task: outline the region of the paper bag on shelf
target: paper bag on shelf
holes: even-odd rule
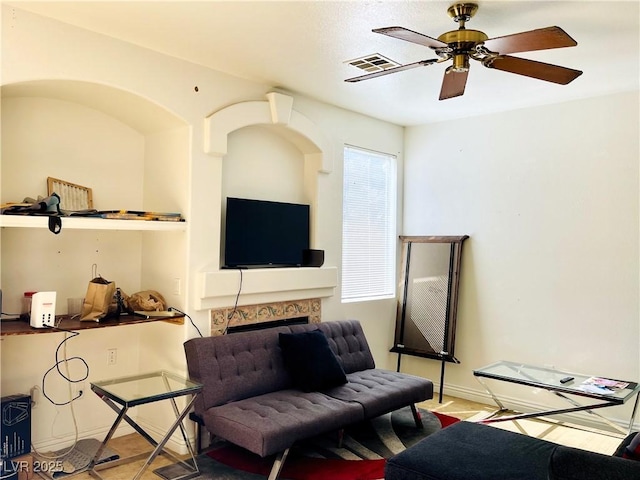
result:
[[[115,282],[111,282],[99,276],[94,278],[89,282],[82,309],[80,321],[98,321],[106,317],[109,313],[109,308],[114,296],[116,289]]]

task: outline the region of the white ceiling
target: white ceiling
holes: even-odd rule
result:
[[[38,2],[10,1],[5,3],[231,74],[260,82],[401,125],[413,125],[638,89],[640,73],[640,1],[478,1],[480,8],[466,28],[484,31],[491,38],[556,25],[561,27],[578,42],[579,46],[514,55],[581,70],[584,74],[568,85],[563,86],[486,68],[473,61],[464,96],[442,101],[438,97],[446,64],[437,64],[355,83],[345,83],[344,79],[364,73],[343,62],[376,52],[402,64],[436,57],[429,48],[373,33],[372,28],[399,25],[433,37],[459,27],[445,12],[453,1],[301,1],[106,1]]]

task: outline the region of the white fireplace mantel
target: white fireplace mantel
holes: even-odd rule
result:
[[[278,301],[298,300],[312,298],[324,298],[332,296],[337,283],[337,267],[293,267],[289,268],[231,269],[205,272],[200,273],[196,309],[201,310],[231,306],[235,304],[237,297],[239,305],[246,305]]]

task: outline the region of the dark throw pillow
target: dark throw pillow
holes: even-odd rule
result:
[[[305,392],[318,391],[341,385],[347,383],[345,372],[332,350],[324,333],[318,329],[305,332],[292,334],[286,333],[279,333],[279,342],[282,352],[285,367],[290,374],[296,386]]]

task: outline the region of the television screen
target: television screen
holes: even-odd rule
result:
[[[303,251],[310,248],[310,209],[308,205],[227,197],[224,263],[226,267],[300,266],[303,262]]]

